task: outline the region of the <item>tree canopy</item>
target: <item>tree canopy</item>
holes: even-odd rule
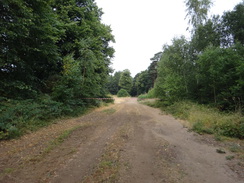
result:
[[[121,75],[119,81],[119,86],[120,88],[125,90],[129,93],[131,92],[132,86],[132,80],[133,82],[130,71],[127,69],[125,70],[121,73]]]
[[[187,13],[186,18],[188,17],[189,21],[189,25],[192,25],[194,31],[197,26],[203,24],[207,19],[208,11],[212,5],[212,1],[210,0],[185,0],[185,2],[187,9],[186,8]]]
[[[243,12],[244,4],[243,2],[235,6],[234,10],[225,12],[222,17],[214,16],[206,20],[204,15],[204,23],[201,19],[194,23],[195,28],[193,29],[191,40],[187,41],[184,37],[174,38],[171,45],[164,45],[162,55],[158,65],[158,76],[155,85],[155,94],[160,98],[170,103],[181,100],[187,99],[194,100],[200,103],[212,104],[222,110],[231,110],[242,111],[244,107],[244,90],[243,75],[244,69],[243,65],[244,61],[243,56],[244,50],[243,39],[244,31],[243,33],[244,23]],[[188,8],[194,8],[187,14],[194,14],[196,10],[201,11],[191,6],[200,6],[202,5],[197,3],[206,3],[206,10],[210,2],[208,1],[187,1],[186,4]],[[206,15],[205,9],[202,13]],[[197,18],[197,14],[192,18]]]
[[[20,97],[24,98],[29,97],[34,98],[33,94],[54,92],[54,97],[57,99],[63,97],[64,93],[70,93],[65,88],[72,91],[74,96],[78,97],[97,96],[105,95],[105,91],[106,79],[110,71],[110,60],[113,56],[114,50],[109,46],[109,42],[114,40],[110,27],[101,23],[102,12],[93,0],[56,0],[52,1],[48,0],[43,1],[33,0],[4,0],[0,2],[1,17],[0,24],[1,33],[0,36],[0,66],[1,86],[0,91],[2,96],[13,98]]]
[[[35,123],[37,121],[47,119],[58,116],[75,114],[83,111],[88,105],[97,105],[98,102],[94,100],[86,100],[85,98],[107,97],[107,91],[106,87],[109,75],[111,71],[110,64],[115,50],[108,44],[115,41],[110,27],[101,22],[102,10],[98,8],[94,0],[0,0],[0,7],[0,104],[0,140],[3,134],[4,138],[20,132],[19,128],[26,128],[25,124],[29,126],[27,121]],[[28,104],[28,111],[22,112],[19,107]]]

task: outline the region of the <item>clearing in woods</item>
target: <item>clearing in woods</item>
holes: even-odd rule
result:
[[[5,183],[37,183],[41,182],[62,183],[84,183],[107,182],[132,183],[233,183],[244,183],[243,162],[237,159],[228,160],[226,157],[233,157],[232,153],[225,149],[225,154],[217,153],[216,150],[221,148],[220,143],[215,141],[210,136],[201,136],[193,132],[189,132],[181,123],[172,117],[167,115],[163,115],[159,109],[155,109],[138,103],[136,98],[128,98],[124,99],[116,99],[115,104],[97,109],[82,117],[61,121],[57,123],[33,133],[28,134],[19,139],[0,142],[0,182]]]

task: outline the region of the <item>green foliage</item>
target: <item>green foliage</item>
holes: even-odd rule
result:
[[[120,71],[116,72],[115,73],[115,74],[110,76],[108,81],[107,88],[109,92],[113,95],[116,95],[118,92],[120,88],[119,86],[119,82],[121,75],[122,72]]]
[[[150,81],[151,81],[149,77],[148,71],[146,70],[147,71],[143,71],[139,73],[136,77],[135,83],[137,94],[138,95],[145,93],[147,93],[150,87]]]
[[[155,98],[155,93],[154,89],[153,89],[149,90],[150,91],[146,94],[142,94],[138,96],[138,99],[141,100],[146,99]]]
[[[65,32],[58,44],[61,50],[61,54],[63,58],[63,70],[66,69],[65,57],[70,57],[70,53],[73,53],[72,60],[73,67],[77,70],[69,70],[74,74],[72,79],[74,82],[68,88],[74,91],[70,93],[76,93],[74,97],[79,94],[81,98],[93,97],[103,97],[107,94],[105,89],[107,81],[108,75],[110,71],[109,64],[110,66],[110,60],[113,56],[114,50],[107,44],[111,41],[114,41],[110,27],[105,25],[100,22],[102,12],[92,0],[81,1],[69,0],[64,2],[62,1],[56,0],[53,5],[56,9],[57,15],[63,25]],[[64,79],[61,79],[60,83],[66,85],[67,76],[63,75]]]
[[[161,99],[163,98],[171,102],[176,101],[183,98],[187,98],[191,92],[195,93],[189,89],[194,90],[194,87],[191,87],[194,82],[193,79],[194,79],[192,69],[194,67],[194,63],[189,60],[188,52],[189,50],[189,44],[185,38],[181,37],[182,38],[177,38],[173,39],[173,44],[169,46],[165,44],[163,54],[159,62],[158,67],[158,76],[155,85],[155,95]]]
[[[214,132],[214,130],[210,128],[206,127],[205,126],[203,122],[197,122],[193,124],[192,130],[193,130],[198,133],[200,134],[204,133],[209,134],[213,134]]]
[[[57,65],[57,60],[59,60],[58,49],[56,43],[59,37],[61,31],[57,28],[59,23],[53,11],[47,1],[29,0],[25,1],[21,0],[9,1],[11,0],[5,0],[0,2],[0,59],[0,77],[4,79],[1,80],[0,92],[1,96],[12,98],[22,97],[23,98],[29,98],[34,96],[27,91],[39,92],[37,91],[46,89],[45,82],[53,74],[58,72]]]
[[[131,91],[131,95],[134,96],[136,96],[149,92],[149,90],[153,88],[154,86],[155,81],[157,77],[157,69],[158,63],[162,55],[162,52],[159,52],[155,54],[154,57],[150,59],[152,61],[147,70],[141,72],[136,75],[133,80],[133,86]]]
[[[152,62],[148,68],[148,69],[139,73],[133,78],[130,75],[130,71],[127,69],[121,72],[122,71],[117,72],[112,76],[109,77],[109,81],[107,85],[108,91],[112,94],[117,94],[120,88],[126,89],[128,93],[132,96],[137,96],[141,94],[146,93],[152,88],[153,88],[157,75],[157,66],[158,62],[161,57],[162,52],[158,52],[160,53],[155,54],[153,58],[152,57]]]
[[[171,105],[167,106],[165,106],[162,102],[157,104],[157,107],[161,107],[164,111],[173,115],[178,118],[183,119],[189,121],[193,130],[201,134],[202,133],[214,134],[219,135],[238,138],[243,139],[244,137],[244,117],[237,113],[232,114],[220,112],[214,108],[209,107],[202,105],[197,104],[187,101],[183,101],[181,102],[177,102]]]
[[[76,116],[85,112],[86,108],[82,105],[78,105],[76,101],[76,105],[66,104],[52,100],[48,95],[46,95],[34,100],[33,99],[23,100],[6,100],[1,102],[0,109],[0,139],[5,139],[14,138],[19,136],[29,131],[32,131],[44,126],[46,126],[53,122],[54,119],[59,118],[65,116]]]
[[[30,99],[28,100],[24,100],[20,101],[14,100],[8,100],[4,102],[1,103],[0,112],[0,128],[1,134],[0,139],[10,138],[20,136],[24,131],[29,130],[33,130],[38,126],[45,126],[47,122],[43,123],[40,123],[40,121],[44,121],[51,116],[56,117],[60,116],[61,112],[60,107],[61,104],[53,101],[47,100],[42,101],[41,103],[37,103],[36,101]]]
[[[183,36],[179,38],[174,38],[171,45],[164,45],[160,58],[157,65],[157,78],[154,87],[154,93],[160,100],[148,105],[161,108],[165,111],[172,114],[177,117],[190,121],[192,129],[199,133],[205,133],[214,134],[218,137],[222,136],[234,137],[244,139],[244,119],[242,115],[244,107],[244,64],[243,29],[244,25],[243,18],[244,6],[243,2],[236,5],[233,11],[225,12],[223,16],[215,16],[207,20],[207,14],[212,2],[208,0],[186,0],[187,12],[187,16],[190,17],[189,23],[193,26],[191,41],[186,40]],[[191,102],[181,102],[189,99],[200,104],[198,105]],[[236,111],[234,114],[223,113],[223,111]],[[141,95],[140,98],[147,98],[149,95]]]
[[[223,45],[227,46],[238,43],[239,41],[243,46],[244,44],[244,32],[243,28],[244,20],[244,2],[242,2],[235,6],[235,7],[233,11],[225,12],[222,18],[222,32],[223,36],[222,37]]]
[[[125,70],[121,73],[120,81],[119,79],[119,85],[121,89],[125,89],[129,94],[132,88],[132,82],[133,82],[130,71],[127,69]]]
[[[151,98],[155,98],[155,89],[153,88],[149,90],[148,93],[148,97]]]
[[[221,26],[220,17],[218,16],[213,16],[212,19],[208,19],[205,24],[202,24],[197,27],[194,33],[191,41],[191,45],[195,52],[200,53],[205,50],[209,45],[218,47],[220,45],[221,39],[221,31],[219,30]]]
[[[163,100],[165,104],[169,104],[179,101],[187,99],[193,100],[200,103],[213,105],[219,109],[224,110],[228,110],[242,112],[244,108],[244,84],[243,80],[244,76],[243,58],[244,48],[242,42],[242,34],[240,26],[243,26],[243,3],[239,3],[232,12],[226,12],[221,18],[218,16],[214,16],[203,24],[197,25],[192,33],[192,38],[189,42],[183,37],[172,39],[172,45],[164,45],[161,58],[158,64],[158,74],[155,86],[155,93],[157,97]],[[201,1],[189,1],[189,3],[198,3]],[[236,21],[229,21],[233,19]]]
[[[56,91],[58,86],[64,89],[64,93],[70,93],[64,87],[69,88],[71,91],[70,95],[77,96],[77,89],[80,89],[80,95],[84,97],[100,97],[106,94],[105,88],[108,75],[110,71],[110,60],[113,56],[114,50],[109,46],[109,42],[114,41],[110,27],[101,23],[101,17],[102,13],[93,0],[78,1],[74,0],[62,1],[58,0],[50,1],[40,1],[36,0],[30,1],[17,0],[13,1],[8,0],[0,1],[0,31],[0,75],[2,79],[0,82],[0,95],[10,98],[35,98],[41,93],[50,93],[54,90]],[[65,86],[68,83],[73,86]],[[55,98],[58,92],[54,92]],[[80,88],[75,86],[79,84]]]
[[[153,58],[149,59],[151,60],[151,64],[149,66],[147,70],[148,71],[149,83],[149,89],[153,88],[157,77],[157,69],[158,63],[161,59],[162,55],[162,52],[159,52],[155,54]]]
[[[82,79],[81,72],[79,68],[79,63],[74,60],[73,55],[73,54],[65,56],[63,62],[63,75],[59,81],[55,84],[52,95],[54,100],[64,103],[67,105],[78,104],[81,102],[82,94],[81,96],[82,84],[83,80]]]
[[[117,94],[117,97],[128,97],[131,95],[126,91],[128,90],[122,89],[120,89]]]
[[[237,50],[240,49],[236,47],[224,48],[219,48],[209,47],[199,58],[197,62],[198,66],[198,76],[197,76],[199,84],[198,83],[199,93],[199,100],[202,102],[209,102],[212,100],[213,103],[217,104],[220,109],[235,109],[240,108],[243,104],[242,98],[244,97],[243,92],[244,84],[239,82],[242,77],[238,70],[241,66],[244,60]]]
[[[207,18],[208,11],[212,5],[212,1],[210,0],[186,0],[185,2],[187,9],[187,13],[186,17],[189,17],[189,24],[193,26],[193,28],[195,28],[199,25],[203,24],[204,22]]]
[[[242,147],[238,144],[232,144],[229,149],[231,152],[239,152],[243,151]]]
[[[113,56],[114,49],[109,46],[109,42],[114,40],[110,27],[105,25],[101,21],[102,11],[97,6],[94,0],[55,0],[51,1],[47,0],[4,0],[0,2],[0,96],[3,97],[0,102],[0,139],[15,137],[20,135],[25,132],[48,124],[50,120],[61,116],[78,114],[84,111],[88,107],[92,105],[99,106],[101,101],[93,100],[85,100],[82,98],[93,97],[107,97],[106,89],[107,79],[111,70],[110,65],[110,61]]]
[[[149,98],[148,94],[142,94],[138,96],[138,100],[149,99],[150,97]]]

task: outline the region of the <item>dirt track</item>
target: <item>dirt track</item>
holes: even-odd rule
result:
[[[45,128],[16,140],[0,142],[0,182],[5,183],[37,183],[41,182],[62,183],[78,183],[109,182],[132,183],[230,183],[244,183],[243,169],[239,168],[232,171],[225,156],[231,156],[231,153],[222,154],[216,153],[217,147],[206,141],[204,137],[188,131],[181,123],[170,116],[161,114],[160,110],[151,108],[138,103],[134,97],[130,99],[116,100],[115,104],[98,109],[82,117],[63,121]],[[53,147],[51,142],[61,134],[65,130],[75,128],[77,128],[60,144]]]

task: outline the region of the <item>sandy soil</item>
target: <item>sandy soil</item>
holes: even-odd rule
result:
[[[214,141],[211,137],[203,136],[191,132],[186,128],[177,120],[170,116],[162,114],[160,110],[152,108],[138,103],[136,98],[126,98],[122,99],[116,99],[115,104],[97,109],[82,117],[61,121],[48,127],[24,136],[20,139],[0,142],[0,182],[5,183],[39,183],[43,182],[58,183],[81,183],[108,182],[131,183],[244,183],[243,161],[236,159],[228,160],[225,158],[235,156],[225,148],[225,154],[216,153],[216,149],[223,149],[224,147]],[[72,133],[60,143],[56,143],[65,130],[72,129]]]

